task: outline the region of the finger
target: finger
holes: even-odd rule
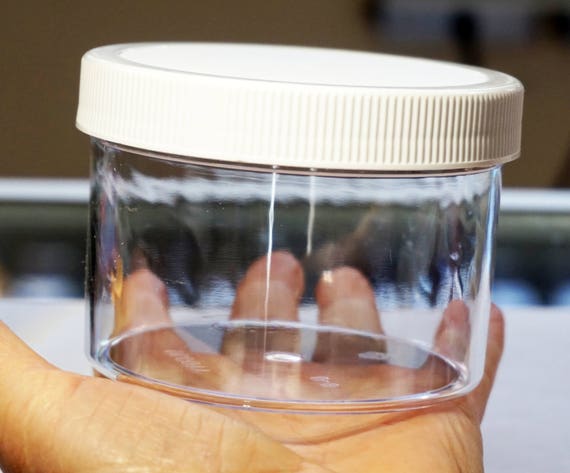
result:
[[[111,350],[111,357],[114,362],[129,372],[142,376],[150,380],[157,380],[171,384],[218,390],[231,367],[220,357],[213,354],[214,350],[204,343],[188,334],[186,341],[181,339],[173,325],[169,313],[167,289],[163,282],[148,269],[143,267],[134,271],[121,284],[120,291],[115,291],[115,326],[114,335],[121,335],[133,329],[137,329],[136,333],[124,337],[119,343],[115,343]]]
[[[436,333],[434,347],[436,352],[452,360],[463,360],[465,356],[469,343],[471,331],[469,319],[469,309],[463,300],[454,300],[449,303],[443,314],[442,320]]]
[[[164,326],[170,324],[171,320],[168,314],[168,299],[165,285],[149,269],[143,268],[133,272],[124,280],[116,279],[114,283],[115,325],[112,337],[119,336],[133,329],[151,329],[157,326]],[[185,345],[172,331],[157,331],[149,330],[134,336],[127,336],[119,343],[114,345],[111,351],[111,358],[122,367],[137,374],[151,378],[158,377],[182,383],[185,374],[170,363],[166,363],[164,353],[166,349],[183,350],[187,349]]]
[[[299,263],[290,253],[283,251],[272,252],[269,257],[265,256],[259,259],[252,264],[237,288],[236,297],[232,309],[231,319],[254,319],[296,321],[298,317],[298,304],[304,289],[304,276],[302,267]]]
[[[22,342],[4,323],[0,321],[0,466],[8,471],[32,471],[24,469],[25,463],[24,455],[31,439],[42,427],[37,425],[30,421],[30,412],[43,410],[42,422],[44,426],[54,420],[49,394],[56,388],[65,391],[66,385],[54,386],[50,377],[54,373],[60,373],[57,369],[48,363]],[[38,470],[42,467],[36,464]],[[38,452],[34,449],[34,455]]]
[[[344,267],[324,272],[316,287],[316,297],[319,310],[319,324],[326,326],[336,326],[366,332],[370,334],[381,334],[382,330],[379,313],[376,307],[373,290],[366,278],[356,269],[348,267]],[[318,338],[313,360],[319,362],[357,362],[355,357],[363,353],[385,351],[385,345],[383,341],[372,337],[361,336],[330,332],[321,332]]]
[[[463,362],[470,342],[471,329],[469,307],[461,300],[452,300],[444,311],[434,339],[434,352],[453,362]],[[416,392],[423,392],[441,389],[457,380],[458,372],[450,363],[444,361],[437,355],[429,354],[421,369],[416,370],[414,382]]]
[[[316,297],[319,310],[319,320],[321,324],[332,325],[374,333],[382,333],[379,314],[376,307],[374,293],[372,288],[364,276],[356,269],[349,267],[342,267],[337,269],[323,272],[316,288]]]
[[[232,309],[231,320],[291,321],[295,323],[298,319],[298,305],[304,289],[304,278],[303,271],[299,263],[290,253],[280,251],[274,253],[269,257],[264,257],[259,259],[251,265],[237,289],[236,296]],[[276,329],[266,325],[258,329],[240,330],[230,331],[224,339],[223,352],[233,359],[243,363],[247,354],[254,356],[263,352],[298,352],[298,333],[297,329],[288,330],[283,328]]]
[[[270,322],[298,322],[298,305],[304,289],[304,275],[301,265],[291,254],[283,251],[277,251],[266,257],[260,258],[251,265],[238,287],[231,315],[233,321],[241,320],[262,321],[261,325],[244,327],[240,325],[229,328],[223,340],[222,352],[243,368],[247,373],[259,376],[255,381],[247,377],[250,391],[257,385],[257,395],[282,398],[295,397],[298,390],[300,371],[300,332],[297,327],[273,326]]]
[[[148,269],[144,268],[133,272],[123,281],[114,284],[115,322],[113,336],[117,336],[124,332],[132,329],[172,323],[168,311],[168,296],[166,287],[162,281]]]
[[[479,422],[482,420],[485,410],[493,385],[504,348],[505,326],[504,318],[500,309],[496,306],[492,304],[490,316],[488,338],[486,353],[485,367],[482,380],[477,388],[468,396],[469,406]]]

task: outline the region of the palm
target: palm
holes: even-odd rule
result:
[[[0,381],[1,466],[7,471],[68,472],[116,471],[151,472],[336,472],[481,471],[481,443],[479,425],[502,347],[502,319],[495,309],[492,320],[485,381],[468,397],[429,408],[404,413],[314,416],[220,409],[195,404],[132,384],[114,382],[99,378],[87,378],[61,372],[41,361],[4,328],[0,333],[0,365],[3,371]],[[158,319],[168,317],[161,284],[144,269],[126,282],[118,306],[116,330],[124,330],[139,322],[141,311]],[[126,346],[114,355],[124,362],[136,359],[141,371],[169,373],[168,360],[161,355],[163,345],[188,350],[172,333],[162,334],[147,344],[147,359],[131,355],[142,346]],[[230,337],[225,344],[224,355],[200,359],[216,367],[217,378],[201,380],[219,384],[228,370],[235,370],[235,351],[240,343]],[[246,300],[254,300],[243,284],[232,315],[239,319],[242,310],[252,312]],[[361,306],[374,310],[359,287],[352,287]],[[307,373],[297,373],[296,389],[307,389]],[[240,378],[247,378],[249,356],[241,357]],[[334,306],[327,306],[325,293],[323,310],[332,320],[336,315]],[[172,381],[184,382],[187,373],[174,371]],[[292,305],[296,303],[295,284],[289,284]],[[369,330],[372,318],[358,321]],[[287,273],[279,295],[287,288]],[[282,309],[285,300],[276,301]]]
[[[75,472],[110,471],[195,472],[307,472],[332,471],[337,472],[480,471],[481,447],[477,415],[473,409],[474,398],[411,414],[389,414],[381,416],[348,416],[331,431],[331,418],[313,417],[308,424],[305,416],[278,417],[271,414],[238,415],[242,419],[233,419],[222,413],[133,385],[116,383],[96,378],[83,378],[43,367],[41,379],[35,367],[25,377],[36,380],[19,393],[20,399],[29,401],[25,412],[3,411],[2,419],[12,430],[12,435],[3,442],[3,467],[14,467],[6,471]],[[277,441],[251,427],[252,424],[277,432],[289,432],[287,444]],[[38,398],[39,383],[45,399],[53,399],[47,405],[34,399]],[[303,441],[296,443],[290,435],[291,431],[302,432]],[[40,468],[26,469],[38,457],[42,459]],[[270,429],[265,424],[269,415],[273,416]],[[16,439],[27,438],[26,448]],[[312,441],[306,442],[307,435],[313,436]],[[46,446],[46,434],[50,441]]]

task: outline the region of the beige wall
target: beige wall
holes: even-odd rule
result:
[[[262,42],[315,45],[396,52],[455,60],[454,50],[449,46],[434,46],[390,44],[365,23],[362,13],[362,2],[357,0],[295,0],[121,1],[37,1],[4,2],[0,19],[0,147],[0,176],[83,176],[87,174],[88,162],[87,139],[74,129],[74,122],[80,57],[84,51],[99,45],[120,42],[159,40],[198,40]],[[513,185],[551,185],[570,142],[568,114],[570,110],[570,47],[553,42],[541,41],[524,46],[508,46],[485,51],[486,65],[517,75],[527,86],[527,94],[523,160],[506,168],[505,183]]]

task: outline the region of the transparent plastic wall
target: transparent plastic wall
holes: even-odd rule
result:
[[[500,183],[500,167],[460,174],[426,175],[314,173],[262,168],[227,167],[215,162],[146,154],[93,140],[91,216],[87,282],[90,302],[90,356],[97,370],[108,377],[123,379],[160,389],[185,398],[222,405],[303,412],[370,412],[419,406],[463,394],[477,385],[483,371],[489,311],[494,233]]]

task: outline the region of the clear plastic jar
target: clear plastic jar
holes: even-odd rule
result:
[[[90,324],[89,355],[96,370],[106,376],[138,383],[192,400],[227,406],[298,412],[374,412],[417,407],[467,393],[479,383],[483,372],[490,302],[494,234],[499,200],[501,164],[518,155],[522,88],[516,80],[502,74],[446,64],[368,54],[296,48],[189,44],[185,45],[131,45],[102,48],[88,54],[84,60],[78,125],[92,138],[92,187],[88,287]],[[387,81],[415,82],[396,88],[387,84],[354,83],[355,71],[339,78],[349,85],[316,81],[313,76],[328,77],[326,69],[343,67],[392,67]],[[132,82],[138,71],[148,75],[131,92],[116,74],[127,71]],[[311,64],[319,58],[319,70],[304,70],[280,72],[277,64]],[[193,90],[182,95],[177,87],[191,75]],[[409,80],[409,67],[430,72]],[[186,99],[199,107],[184,115]],[[119,97],[131,94],[131,110]],[[99,89],[92,85],[97,68]]]

